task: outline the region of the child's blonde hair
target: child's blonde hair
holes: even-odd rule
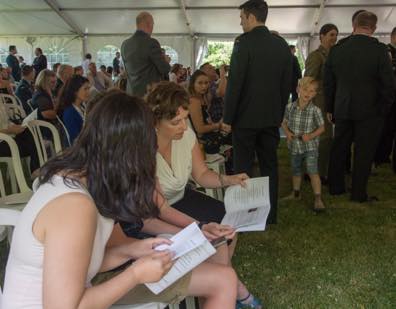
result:
[[[318,86],[318,81],[313,78],[314,77],[307,76],[298,80],[298,88],[304,88],[304,89],[311,85]]]

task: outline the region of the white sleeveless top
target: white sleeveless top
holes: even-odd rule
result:
[[[3,309],[17,309],[21,308],[38,309],[43,307],[42,300],[43,261],[44,249],[43,245],[36,239],[32,232],[33,224],[39,212],[52,200],[66,193],[77,192],[90,195],[84,188],[71,188],[64,184],[62,176],[54,176],[51,183],[47,183],[40,186],[34,194],[23,211],[14,232],[9,256],[7,265],[2,306],[0,306]],[[86,286],[89,287],[91,279],[96,275],[100,268],[103,258],[106,244],[113,229],[114,221],[102,216],[98,213],[97,228],[95,236],[93,250],[86,280]]]
[[[171,205],[182,199],[184,196],[184,191],[192,171],[192,150],[196,141],[195,133],[189,127],[184,133],[181,139],[172,141],[171,158],[171,167],[158,151],[156,155],[157,169],[157,176],[162,190],[166,198]]]

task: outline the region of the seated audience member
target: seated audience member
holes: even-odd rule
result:
[[[213,122],[219,122],[223,117],[224,102],[223,99],[224,98],[227,84],[227,66],[225,65],[220,66],[218,74],[213,66],[209,63],[204,63],[200,68],[208,77],[210,82],[209,89],[207,96],[207,100],[209,103],[209,107],[208,112]]]
[[[35,72],[33,67],[28,65],[25,65],[22,69],[22,78],[17,88],[16,89],[15,94],[19,99],[20,100],[27,115],[31,113],[32,112],[31,108],[27,102],[32,99],[34,88],[32,84],[34,81],[35,76]]]
[[[92,61],[89,65],[89,71],[87,75],[88,80],[90,81],[91,87],[95,88],[96,90],[100,92],[105,90],[111,87],[112,86],[112,82],[110,78],[104,73],[101,71],[97,71],[96,64]]]
[[[47,121],[51,123],[56,126],[60,126],[57,120],[57,113],[55,107],[54,100],[52,94],[56,84],[56,75],[52,70],[45,69],[40,72],[36,79],[35,84],[36,91],[34,92],[31,103],[33,108],[37,110],[37,119]],[[51,133],[46,130],[43,130],[43,134],[46,139],[51,139]]]
[[[13,85],[9,80],[9,76],[7,68],[0,68],[0,94],[8,94],[12,95],[13,93]]]
[[[0,132],[10,135],[13,137],[18,147],[21,158],[22,157],[30,156],[30,168],[31,174],[39,168],[39,162],[35,144],[32,136],[29,130],[22,126],[18,124],[14,124],[9,118],[6,108],[4,104],[0,103]],[[0,157],[10,157],[11,153],[10,149],[7,143],[1,140],[0,145]]]
[[[236,184],[245,185],[244,181],[249,177],[245,174],[230,175],[220,175],[209,169],[206,165],[194,133],[187,125],[188,117],[188,94],[183,87],[174,83],[165,81],[157,84],[147,96],[146,100],[154,115],[158,146],[157,157],[157,176],[165,201],[160,193],[158,204],[160,208],[160,219],[170,224],[180,227],[184,227],[196,220],[202,223],[207,222],[213,222],[220,223],[225,213],[224,203],[194,190],[189,186],[188,182],[191,177],[201,186],[205,188],[219,188]],[[238,280],[238,298],[247,306],[259,309],[261,305],[258,299],[251,295],[244,285]],[[230,247],[229,260],[231,258],[236,242]],[[213,228],[209,225],[208,230]]]
[[[229,135],[224,135],[222,131],[223,127],[221,121],[213,122],[208,112],[210,105],[207,95],[209,87],[209,78],[203,71],[197,70],[192,76],[189,83],[190,103],[189,108],[191,123],[198,137],[199,141],[203,144],[205,152],[209,154],[214,154],[219,153],[221,145],[232,144],[232,142]]]
[[[156,137],[151,113],[141,99],[131,97],[123,93],[107,95],[96,105],[88,116],[86,124],[77,143],[64,153],[46,164],[41,170],[39,187],[23,212],[15,230],[7,266],[2,305],[9,309],[17,304],[19,308],[35,307],[40,308],[109,308],[113,303],[128,304],[154,302],[176,302],[188,295],[204,298],[204,309],[235,309],[236,289],[237,284],[235,274],[231,267],[204,262],[176,282],[169,288],[155,296],[143,283],[156,282],[162,278],[173,265],[171,251],[156,252],[154,248],[160,244],[171,244],[168,239],[154,238],[107,246],[115,221],[135,222],[138,218],[145,219],[157,217],[158,209],[153,200],[155,193],[155,173]],[[96,274],[113,269],[131,260],[136,260],[107,281],[92,286],[91,281]]]
[[[109,78],[112,79],[113,77],[113,67],[109,66],[106,68],[106,73]]]
[[[59,63],[54,63],[52,66],[52,70],[53,72],[57,73],[58,69],[58,67],[62,64],[58,62]],[[37,75],[36,76],[37,78]]]
[[[78,75],[82,76],[84,75],[84,71],[82,66],[78,66],[74,67],[74,75]]]
[[[45,55],[43,55],[43,52],[41,48],[36,48],[35,51],[35,55],[36,57],[34,58],[32,66],[34,67],[36,75],[38,75],[42,70],[47,69],[47,59]]]
[[[82,104],[88,100],[89,98],[90,85],[88,79],[82,76],[78,75],[73,75],[66,83],[62,89],[59,99],[57,112],[61,117],[64,124],[68,132],[71,145],[79,134],[83,126],[84,118],[84,114]]]
[[[173,64],[173,65],[171,68],[169,75],[169,81],[172,82],[179,84],[181,80],[181,78],[184,72],[183,71],[183,65],[176,63],[177,64]]]
[[[57,99],[60,93],[60,91],[64,84],[72,77],[74,70],[72,66],[70,65],[63,64],[59,66],[57,72],[57,79],[55,88],[53,92],[54,98]]]
[[[318,162],[319,136],[325,131],[324,120],[320,108],[314,105],[313,100],[317,92],[318,86],[318,82],[311,77],[305,77],[299,80],[297,89],[298,95],[298,100],[287,105],[282,126],[287,138],[289,151],[290,152],[293,177],[293,193],[285,199],[301,199],[301,182],[302,168],[304,161],[306,166],[306,170],[311,180],[311,184],[315,195],[314,205],[313,207],[314,211],[323,211],[325,208],[321,196],[321,181],[318,172]]]

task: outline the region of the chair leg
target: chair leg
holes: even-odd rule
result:
[[[12,193],[17,193],[18,191],[17,183],[16,178],[15,172],[13,166],[9,165],[8,166],[8,173],[10,178],[11,188]]]
[[[6,196],[4,183],[2,173],[0,170],[0,191],[1,197],[5,197]]]

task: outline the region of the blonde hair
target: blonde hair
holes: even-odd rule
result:
[[[45,70],[40,71],[35,82],[35,87],[37,88],[46,89],[49,84],[49,81],[51,77],[56,77],[56,76],[55,72],[52,71],[47,69],[43,69]]]
[[[300,79],[299,78],[298,84],[298,88],[306,88],[311,85],[318,86],[318,81],[313,78],[314,77],[307,76]]]

